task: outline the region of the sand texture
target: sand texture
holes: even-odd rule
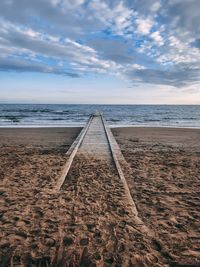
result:
[[[60,128],[42,129],[0,129],[0,219],[0,266],[11,266],[10,260],[12,259],[14,266],[20,266],[18,256],[18,252],[27,256],[24,249],[29,241],[33,247],[38,245],[34,242],[34,238],[40,238],[41,229],[40,224],[40,216],[45,212],[41,203],[43,197],[44,191],[52,192],[54,187],[54,183],[61,171],[62,167],[66,160],[65,153],[80,130],[80,128],[71,128],[65,129]]]
[[[135,203],[139,212],[138,217],[133,212],[126,197],[126,193],[112,161],[108,159],[98,159],[82,155],[77,155],[61,191],[57,192],[55,186],[62,169],[67,159],[65,153],[80,130],[75,128],[31,129],[0,130],[1,162],[1,176],[0,235],[0,266],[148,266],[199,266],[199,193],[199,173],[200,152],[198,144],[199,132],[190,130],[182,135],[174,131],[155,129],[117,129],[113,130],[125,157],[128,162],[128,166],[122,166]],[[191,143],[186,142],[187,137]]]
[[[131,168],[131,175],[126,176],[131,193],[137,207],[140,217],[149,228],[153,230],[160,242],[160,249],[165,248],[171,258],[172,266],[200,266],[200,130],[185,129],[131,128],[122,128],[120,129],[114,129],[113,131],[127,162]]]

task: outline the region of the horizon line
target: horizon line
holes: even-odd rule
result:
[[[200,104],[184,104],[176,103],[178,104],[172,103],[171,104],[165,103],[159,103],[161,104],[155,103],[150,103],[152,104],[146,103],[131,103],[133,104],[127,103],[128,104],[122,103],[124,104],[116,103],[34,103],[26,102],[28,103],[18,102],[0,102],[0,105],[7,105],[5,104],[12,105],[114,105],[120,105],[122,106],[127,105],[131,106],[132,105],[151,105],[166,105],[170,106],[176,105],[183,106],[199,106]]]

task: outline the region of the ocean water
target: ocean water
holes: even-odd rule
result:
[[[51,126],[55,127],[66,126],[83,126],[86,122],[90,114],[96,111],[102,112],[109,125],[114,127],[117,126],[128,126],[177,127],[196,128],[200,128],[200,105],[82,105],[38,104],[0,104],[0,127],[46,127]]]

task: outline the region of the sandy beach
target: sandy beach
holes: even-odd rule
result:
[[[200,29],[199,25],[200,11],[200,0],[48,0],[0,0],[0,267],[200,267]]]
[[[9,262],[13,262],[13,266],[19,266],[23,261],[24,267],[30,261],[37,266],[44,261],[48,262],[52,261],[59,262],[58,258],[63,256],[63,251],[72,252],[74,242],[78,242],[83,262],[88,253],[84,248],[93,237],[97,245],[91,249],[97,265],[93,261],[82,266],[124,266],[120,263],[127,253],[137,255],[132,262],[128,261],[127,266],[170,266],[200,266],[200,253],[199,249],[200,235],[199,231],[200,225],[199,195],[200,173],[200,130],[190,129],[148,128],[116,128],[112,130],[119,144],[123,154],[130,167],[129,172],[124,171],[131,193],[139,213],[139,216],[148,228],[152,230],[156,238],[155,244],[149,244],[148,238],[132,226],[120,203],[121,188],[117,188],[116,195],[111,199],[107,198],[95,204],[95,199],[99,196],[98,188],[94,195],[94,211],[81,210],[80,202],[92,201],[81,192],[75,203],[71,204],[71,188],[77,185],[72,179],[77,175],[81,176],[86,170],[79,170],[80,162],[76,161],[69,177],[68,184],[65,185],[65,193],[59,194],[54,192],[55,185],[66,159],[65,153],[80,131],[80,128],[70,128],[0,129],[0,154],[1,162],[0,177],[1,185],[0,192],[1,196],[0,225],[0,251],[1,266],[9,266]],[[86,187],[95,182],[94,172],[99,174],[97,179],[106,181],[107,186],[100,183],[102,191],[109,191],[112,186],[109,182],[110,178],[106,176],[106,170],[110,168],[105,164],[104,173],[99,170],[92,170],[92,161],[89,167],[90,171]],[[119,216],[112,219],[109,227],[103,230],[105,217],[101,217],[95,209],[112,200],[119,206],[113,206],[111,211],[109,205],[104,207],[108,218],[114,209],[119,208],[120,212]],[[71,217],[71,209],[78,207],[76,215],[83,213],[84,220],[87,221],[86,228],[82,227],[83,223],[80,223],[80,229],[76,234],[73,229],[77,219]],[[135,251],[127,251],[129,242],[134,243]],[[137,240],[133,240],[130,234],[123,235],[124,228],[127,233],[133,233],[135,238],[137,230]],[[115,253],[121,254],[117,265],[115,261]],[[121,241],[119,236],[126,236],[126,240]],[[98,228],[94,225],[98,219]],[[113,235],[115,239],[108,240]],[[115,242],[116,237],[121,242]],[[71,259],[74,263],[77,259]],[[121,225],[117,228],[115,224]],[[97,250],[102,252],[97,254]]]
[[[123,128],[119,129],[113,129],[113,131],[125,158],[131,168],[131,175],[126,176],[132,196],[136,204],[140,216],[146,225],[157,235],[160,242],[160,250],[165,249],[168,253],[167,257],[173,258],[174,266],[200,266],[200,201],[200,130],[194,129],[153,128]]]

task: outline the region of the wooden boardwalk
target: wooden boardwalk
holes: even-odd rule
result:
[[[68,262],[66,266],[167,266],[163,260],[162,256],[156,249],[152,248],[152,234],[138,216],[137,210],[128,188],[120,163],[124,160],[119,148],[109,128],[106,124],[101,114],[97,113],[91,116],[86,125],[68,152],[69,158],[64,168],[56,188],[63,206],[61,210],[65,214],[65,220],[63,220],[63,236],[67,236],[67,240],[70,240],[70,248],[64,251]],[[157,261],[161,262],[161,265],[157,264]],[[144,263],[148,265],[139,265]]]
[[[79,149],[78,153],[93,156],[97,158],[111,158],[111,153],[108,140],[104,126],[104,125],[101,114],[97,113],[93,115],[88,129],[83,141],[82,142]]]

